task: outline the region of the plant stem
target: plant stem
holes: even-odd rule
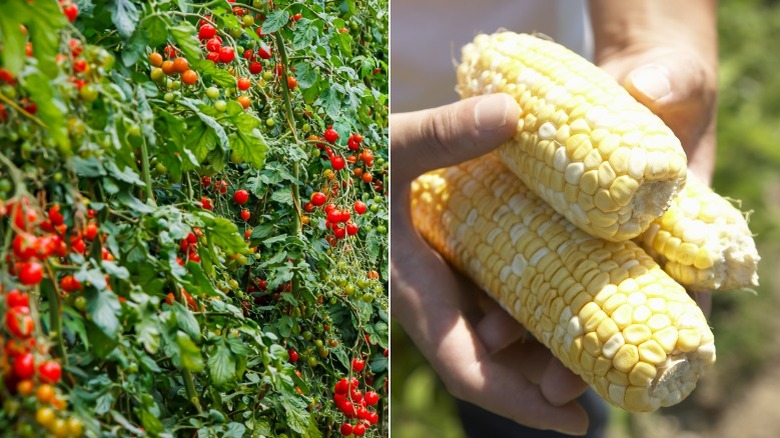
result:
[[[202,413],[203,410],[199,400],[199,397],[195,388],[194,381],[192,374],[188,369],[182,369],[182,375],[184,382],[186,392],[188,399],[193,405],[196,409],[198,413]]]
[[[0,100],[1,100],[13,108],[20,113],[34,122],[42,128],[47,129],[47,125],[38,118],[21,107],[11,99],[4,95],[5,94],[0,93]]]
[[[151,199],[156,206],[156,201],[154,195],[152,187],[152,183],[150,171],[149,156],[146,141],[142,138],[141,142],[142,166],[142,172],[144,180],[146,186],[145,188],[148,199]]]

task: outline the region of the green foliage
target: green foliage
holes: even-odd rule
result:
[[[340,3],[289,1],[202,1],[78,0],[78,18],[70,24],[61,11],[71,2],[12,0],[4,3],[0,21],[0,256],[0,321],[9,309],[4,296],[16,288],[29,295],[37,364],[52,358],[63,365],[63,378],[55,385],[59,408],[52,423],[35,417],[48,403],[18,392],[13,367],[19,354],[7,349],[0,356],[0,430],[18,436],[54,433],[57,421],[76,418],[90,436],[158,435],[163,436],[331,436],[347,418],[333,400],[333,385],[344,376],[359,377],[362,389],[384,393],[387,371],[387,243],[384,233],[388,218],[385,182],[387,171],[387,1],[371,0],[343,8]],[[44,267],[44,281],[24,286],[14,266],[29,260],[10,245],[24,231],[62,243],[38,258]],[[327,224],[325,210],[306,206],[311,193],[322,191],[339,210],[349,211],[357,234],[337,237],[347,224]],[[203,24],[215,25],[222,47],[234,50],[234,60],[213,62],[199,32]],[[183,56],[197,79],[189,82],[181,71],[160,75],[152,61],[155,53],[168,62]],[[355,156],[368,149],[375,159],[350,161],[346,169],[333,172],[328,155]],[[387,396],[377,407],[368,407],[382,418],[366,435],[387,434]],[[318,137],[331,124],[341,134],[332,145]],[[48,212],[57,205],[65,221],[60,228],[52,223]],[[356,151],[347,148],[347,139],[355,132],[364,136]],[[14,221],[19,208],[37,215],[37,220]],[[350,361],[365,357],[366,371],[351,372]],[[238,204],[232,197],[239,189],[249,192],[249,202]],[[372,209],[360,216],[351,207],[360,199]],[[358,172],[372,172],[373,183],[363,183]],[[13,339],[15,335],[3,325],[0,340]],[[250,79],[249,89],[239,88],[238,78]],[[35,57],[24,55],[29,43]],[[259,57],[261,46],[270,56]]]

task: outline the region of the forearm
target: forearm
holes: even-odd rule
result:
[[[696,53],[710,66],[717,67],[717,2],[713,0],[691,0],[687,1],[665,0],[590,0],[590,12],[594,34],[596,62],[601,63],[603,58],[607,58],[627,48],[640,50],[644,47],[652,47],[660,45],[671,45],[688,48]]]

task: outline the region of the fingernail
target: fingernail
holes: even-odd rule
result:
[[[631,81],[636,89],[642,93],[651,100],[656,101],[670,94],[671,90],[671,86],[665,70],[659,66],[655,65],[648,65],[638,69],[631,73]]]
[[[506,122],[508,107],[508,100],[501,96],[491,96],[481,100],[476,104],[474,112],[475,122],[477,130],[482,131],[487,131],[496,129],[505,126]]]

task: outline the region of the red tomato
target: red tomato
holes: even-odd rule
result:
[[[314,192],[311,196],[311,201],[314,206],[320,206],[325,204],[326,200],[327,199],[325,194],[321,192]]]
[[[294,349],[290,349],[289,351],[288,349],[289,360],[291,363],[295,363],[297,362],[299,358],[299,354]]]
[[[289,89],[293,89],[297,88],[298,84],[296,79],[292,76],[288,76],[287,79],[287,84]]]
[[[334,393],[344,395],[345,393],[346,395],[349,390],[349,383],[347,379],[348,378],[342,378],[342,379],[338,381],[334,387]]]
[[[241,205],[245,204],[248,200],[249,198],[249,194],[246,190],[240,189],[235,192],[233,197],[234,201],[235,202],[240,205]]]
[[[376,392],[372,391],[368,391],[365,395],[364,398],[366,402],[369,406],[372,406],[377,404],[379,400],[379,396]]]
[[[15,376],[20,379],[23,380],[29,379],[33,377],[35,373],[35,364],[34,357],[32,353],[24,353],[15,357],[13,367],[13,371]]]
[[[361,215],[365,213],[367,211],[367,207],[365,203],[359,200],[357,200],[354,205],[354,210],[357,214]]]
[[[222,47],[219,51],[219,58],[222,63],[229,63],[233,61],[235,57],[235,53],[232,47]]]
[[[244,91],[248,90],[251,86],[251,81],[247,78],[242,77],[237,80],[237,88],[242,91]]]
[[[15,257],[20,260],[28,260],[38,254],[39,244],[38,237],[26,232],[21,232],[15,236],[12,242],[12,249]]]
[[[347,423],[343,423],[340,427],[340,433],[344,436],[348,436],[353,434],[353,427],[351,424]]]
[[[346,226],[346,231],[348,235],[352,236],[356,235],[359,229],[359,228],[356,224],[349,222]]]
[[[6,306],[9,308],[22,307],[29,308],[29,294],[22,292],[18,289],[14,289],[9,291],[6,295]]]
[[[25,285],[36,285],[42,281],[43,275],[43,268],[41,264],[36,261],[23,262],[18,273],[19,282]]]
[[[353,430],[353,434],[356,436],[363,436],[365,433],[366,429],[364,425],[359,423],[354,426]]]
[[[198,38],[202,40],[207,40],[214,37],[216,34],[216,28],[210,24],[207,23],[202,25],[199,30],[198,34]]]
[[[97,237],[99,229],[97,224],[93,222],[89,222],[86,227],[86,228],[84,232],[84,236],[87,240],[92,241]]]
[[[206,44],[206,49],[210,52],[218,52],[221,50],[222,46],[222,40],[217,37],[208,40]]]
[[[329,126],[324,133],[324,137],[328,142],[333,143],[339,138],[339,136],[338,132],[334,130],[332,126]]]
[[[64,14],[70,22],[73,22],[78,16],[79,11],[77,5],[68,2],[64,5],[62,10]]]
[[[369,413],[366,419],[368,420],[371,425],[377,424],[379,420],[379,415],[375,412],[369,412]]]
[[[62,370],[60,364],[52,360],[48,360],[42,364],[38,367],[38,373],[42,381],[46,383],[52,384],[56,384],[60,379],[62,374]]]
[[[48,216],[50,223],[54,226],[58,226],[64,224],[64,218],[60,211],[60,205],[53,205],[48,211]]]
[[[240,213],[240,218],[241,216],[242,220],[247,221],[250,219],[251,215],[250,211],[246,209],[242,209]]]
[[[73,275],[67,275],[61,279],[60,284],[61,289],[65,292],[72,292],[78,290],[82,290],[83,286]]]
[[[250,63],[249,68],[250,73],[256,75],[261,73],[263,69],[262,65],[258,62],[255,61]]]
[[[265,59],[270,59],[272,56],[273,52],[272,48],[266,45],[262,45],[257,49],[257,54],[260,58]]]
[[[339,155],[336,155],[331,158],[331,165],[334,171],[338,171],[343,169],[346,165],[345,161],[343,157]]]
[[[359,358],[353,358],[351,365],[352,365],[352,370],[356,372],[362,372],[365,366],[365,361]]]
[[[338,226],[334,226],[333,228],[333,232],[336,238],[341,239],[342,239],[346,236],[346,232],[344,228]]]

